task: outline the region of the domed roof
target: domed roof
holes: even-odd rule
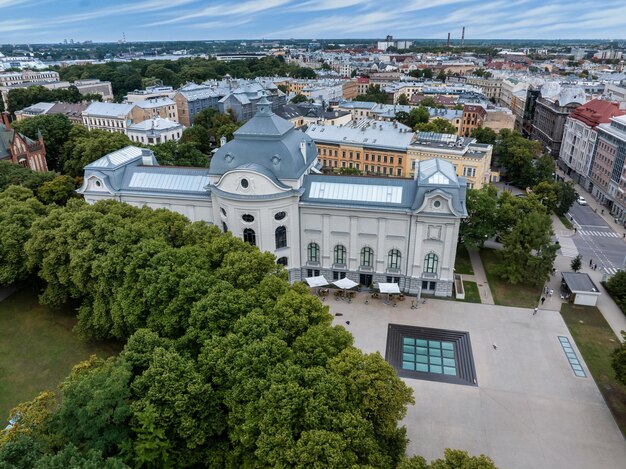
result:
[[[313,163],[317,157],[317,151],[312,138],[300,131],[295,129],[292,123],[275,115],[271,110],[271,104],[264,96],[257,104],[257,114],[234,133],[234,139],[221,147],[212,158],[209,170],[209,175],[222,175],[241,166],[252,163],[265,167],[279,180],[284,179],[298,179]]]
[[[548,82],[541,87],[541,97],[548,99],[553,99],[557,95],[558,95],[561,90],[561,85],[557,82]]]
[[[560,106],[565,106],[571,103],[583,104],[587,101],[585,92],[583,88],[575,86],[570,86],[568,87],[563,87],[561,91],[554,101],[558,101]]]

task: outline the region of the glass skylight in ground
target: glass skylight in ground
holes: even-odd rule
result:
[[[455,343],[444,341],[418,339],[407,337],[403,337],[402,342],[403,348],[402,353],[402,368],[406,370],[438,374],[452,375],[457,376],[455,353]]]

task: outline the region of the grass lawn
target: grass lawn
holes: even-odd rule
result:
[[[626,385],[623,385],[616,380],[611,364],[610,354],[618,344],[618,340],[600,312],[596,307],[583,306],[568,304],[564,304],[561,309],[561,313],[584,359],[622,432],[626,437]]]
[[[44,390],[58,391],[58,385],[69,373],[75,364],[88,358],[92,353],[105,358],[120,352],[121,345],[113,342],[96,344],[83,342],[72,331],[75,321],[75,311],[52,310],[39,304],[35,293],[27,289],[14,294],[0,303],[0,428],[4,428],[10,410],[19,403],[33,399],[40,392]]]
[[[495,274],[496,267],[501,263],[496,250],[484,248],[480,250],[480,254],[494,300],[496,305],[511,306],[530,308],[534,308],[539,302],[542,287],[519,284],[513,285],[503,280]]]
[[[475,303],[481,303],[480,295],[478,287],[476,282],[463,280],[463,285],[465,292],[465,299],[460,301]]]
[[[459,244],[457,250],[455,262],[455,273],[470,275],[474,274],[470,258],[467,249],[464,244]]]
[[[573,227],[571,223],[567,218],[566,216],[559,215],[558,217],[563,224],[567,229],[572,229]]]

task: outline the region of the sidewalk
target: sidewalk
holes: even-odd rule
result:
[[[619,307],[615,303],[601,284],[603,273],[598,270],[594,271],[590,269],[588,263],[583,258],[582,268],[580,272],[588,274],[596,285],[602,294],[598,298],[597,306],[607,322],[620,340],[622,339],[621,331],[626,329],[626,317]],[[544,294],[546,298],[544,305],[537,305],[541,309],[560,311],[561,305],[565,301],[560,298],[561,272],[566,271],[571,271],[571,264],[572,258],[563,256],[557,255],[554,266],[558,271],[547,283],[548,288],[552,288],[554,292],[552,298]],[[554,231],[561,230],[566,230],[559,219],[554,215],[552,215]]]
[[[485,271],[478,251],[472,249],[468,251],[472,265],[474,275],[463,275],[463,279],[476,282],[478,287],[481,300],[481,303],[486,304],[495,304],[489,285]]]

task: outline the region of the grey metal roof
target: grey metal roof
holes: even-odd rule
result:
[[[317,142],[321,142],[347,145],[352,144],[366,147],[392,149],[398,151],[406,151],[407,147],[413,139],[415,134],[406,126],[389,122],[368,121],[358,126],[321,126],[317,125],[309,127],[306,133]]]
[[[85,169],[91,169],[114,168],[121,165],[126,164],[142,156],[146,152],[153,153],[149,150],[133,146],[128,146],[106,155],[86,166]]]
[[[100,102],[94,102],[82,113],[91,116],[118,117],[126,117],[131,111],[135,104],[124,104]]]
[[[311,138],[305,134],[295,129],[291,123],[277,116],[271,111],[270,104],[264,97],[257,104],[257,114],[234,133],[234,139],[218,149],[212,159],[209,171],[210,175],[221,175],[249,163],[253,163],[262,166],[271,173],[277,180],[290,179],[298,179],[313,163],[317,157],[317,150]],[[304,149],[304,156],[301,149],[302,144]]]
[[[183,125],[171,120],[158,117],[153,119],[149,119],[135,124],[131,124],[128,128],[129,131],[134,130],[140,131],[155,130],[170,130],[179,127],[181,128],[184,127]]]
[[[421,161],[418,167],[419,169],[419,179],[422,183],[442,185],[458,185],[456,172],[452,163],[438,158],[434,158],[429,160]]]
[[[144,100],[135,102],[134,104],[139,107],[143,109],[147,109],[156,108],[164,106],[174,106],[176,103],[172,99],[168,98],[151,98]]]
[[[121,185],[120,190],[124,191],[155,192],[162,192],[191,193],[198,194],[206,192],[205,188],[209,183],[208,170],[205,168],[170,167],[166,166],[132,166],[127,168]]]
[[[575,272],[563,272],[562,275],[563,278],[567,284],[569,289],[573,292],[588,292],[599,293],[600,291],[589,276],[589,275],[585,273]]]
[[[401,203],[403,190],[402,186],[382,185],[378,185],[372,184],[368,185],[345,183],[337,183],[329,181],[316,181],[311,183],[309,194],[310,197],[316,199],[332,199],[359,202],[378,202],[396,204]]]

